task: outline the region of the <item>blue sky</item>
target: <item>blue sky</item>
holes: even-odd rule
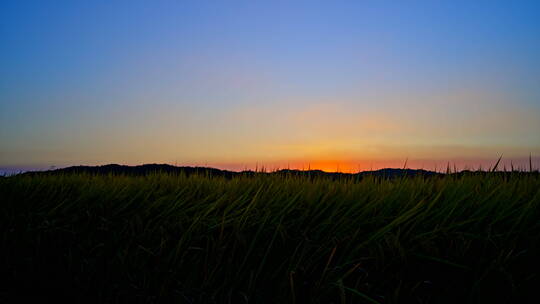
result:
[[[43,167],[81,164],[166,162],[190,165],[203,164],[232,168],[251,166],[255,163],[284,164],[325,163],[324,169],[337,163],[389,162],[407,157],[425,161],[478,161],[495,158],[502,153],[516,159],[540,152],[540,1],[368,1],[260,1],[2,1],[0,12],[0,167]]]

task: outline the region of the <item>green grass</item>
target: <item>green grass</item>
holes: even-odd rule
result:
[[[0,285],[0,299],[15,299],[25,294],[94,302],[265,303],[476,303],[524,302],[531,295],[537,295],[540,280],[537,262],[540,255],[540,177],[517,173],[506,175],[473,175],[385,180],[367,177],[361,180],[275,176],[236,177],[231,179],[203,176],[175,176],[160,174],[145,176],[38,175],[0,178],[1,271],[6,282]]]

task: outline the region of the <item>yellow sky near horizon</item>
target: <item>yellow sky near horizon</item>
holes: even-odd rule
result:
[[[266,104],[245,104],[212,112],[195,107],[182,107],[174,105],[167,107],[154,107],[151,102],[140,102],[139,107],[116,112],[103,113],[102,122],[86,125],[83,119],[77,127],[68,129],[59,124],[53,132],[32,138],[34,146],[2,153],[5,165],[33,164],[38,166],[117,163],[124,164],[163,163],[187,165],[206,165],[236,170],[253,169],[257,166],[271,168],[306,168],[348,172],[387,167],[401,167],[405,159],[409,159],[409,165],[416,168],[439,168],[449,162],[461,167],[487,165],[503,154],[505,160],[524,164],[529,154],[540,155],[540,135],[530,130],[540,130],[540,118],[525,108],[516,108],[508,105],[501,96],[469,91],[445,96],[435,94],[428,96],[408,95],[366,96],[343,98],[338,101],[328,99],[312,100],[287,100]],[[356,102],[368,98],[380,98],[373,102]],[[466,113],[459,112],[464,108],[469,108]]]

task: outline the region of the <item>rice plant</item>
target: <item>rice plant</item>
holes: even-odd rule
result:
[[[537,260],[540,255],[540,180],[539,175],[513,172],[504,174],[451,174],[433,177],[411,177],[388,179],[373,177],[335,179],[287,174],[280,175],[258,174],[228,178],[201,174],[185,175],[156,173],[145,176],[70,174],[20,175],[0,178],[1,268],[5,282],[0,285],[0,299],[16,301],[22,297],[33,295],[43,298],[106,303],[130,302],[225,303],[477,303],[523,302],[536,293],[540,282]]]

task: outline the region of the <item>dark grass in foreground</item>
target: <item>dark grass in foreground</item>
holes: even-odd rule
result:
[[[0,270],[4,281],[0,286],[0,300],[20,302],[21,297],[33,295],[43,298],[94,302],[259,303],[462,303],[537,302],[540,279],[537,263],[540,256],[540,177],[532,174],[513,173],[504,175],[468,175],[431,178],[419,177],[387,180],[367,176],[361,180],[269,175],[233,178],[158,174],[142,176],[87,175],[83,174],[27,175],[0,178],[0,223],[1,231]]]

